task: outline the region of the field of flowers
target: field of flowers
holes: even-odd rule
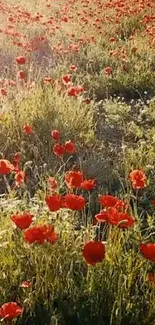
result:
[[[0,321],[4,325],[155,325],[155,123],[155,0],[26,0],[0,0]]]

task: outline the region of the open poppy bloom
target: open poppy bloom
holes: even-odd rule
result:
[[[10,216],[10,218],[16,225],[19,229],[24,230],[22,229],[27,229],[31,224],[33,220],[33,215],[29,214],[31,213],[25,212],[22,214],[17,214],[19,213]]]
[[[108,212],[103,210],[101,210],[99,214],[95,215],[95,219],[99,222],[104,222],[108,221]]]
[[[67,85],[71,83],[71,77],[68,73],[67,75],[62,76],[62,81],[64,85]]]
[[[23,56],[20,56],[16,57],[16,62],[20,65],[22,65],[26,63],[26,58]]]
[[[24,125],[23,130],[23,131],[25,134],[29,134],[33,133],[33,131],[32,126],[28,125]]]
[[[25,79],[27,75],[25,71],[21,70],[19,71],[18,71],[17,75],[19,79],[24,80]]]
[[[135,222],[135,219],[126,213],[120,212],[115,208],[114,209],[113,207],[109,209],[107,213],[107,222],[111,224],[112,225],[118,226],[120,228],[127,228],[133,226]]]
[[[112,74],[112,68],[110,67],[106,67],[104,70],[105,74],[109,76],[110,75]]]
[[[84,180],[81,184],[81,188],[88,191],[91,190],[93,190],[95,186],[96,180],[95,179],[92,179],[88,180]]]
[[[11,162],[5,159],[0,159],[0,174],[5,175],[9,174],[14,170],[14,166],[10,163]]]
[[[41,245],[42,244],[46,241],[52,244],[53,244],[57,241],[58,237],[58,234],[54,231],[54,227],[50,225],[37,225],[39,226],[35,226],[26,230],[24,234],[24,240],[30,244],[37,243]]]
[[[68,188],[71,189],[79,188],[80,187],[83,180],[83,173],[79,171],[69,171],[65,173],[65,182]]]
[[[75,144],[70,140],[68,141],[66,141],[64,147],[65,145],[65,150],[67,153],[71,153],[71,154],[76,152]]]
[[[147,179],[145,173],[141,170],[133,170],[129,175],[129,177],[132,183],[133,188],[136,189],[141,189],[145,187],[146,187],[146,181]]]
[[[48,207],[52,212],[57,211],[61,208],[62,208],[62,200],[61,196],[57,194],[54,194],[50,196],[47,196],[45,200]]]
[[[84,245],[83,251],[83,255],[87,263],[91,265],[96,265],[94,264],[98,263],[102,262],[105,257],[105,246],[102,242],[94,241],[90,241]]]
[[[16,302],[10,302],[3,304],[0,309],[0,316],[2,319],[6,319],[11,320],[15,318],[23,313],[24,308],[23,308],[19,306],[18,306]]]
[[[84,206],[85,208],[85,203],[86,203],[84,198],[82,196],[78,196],[73,194],[67,194],[65,197],[65,207],[72,210],[83,210]]]
[[[20,285],[21,288],[28,288],[32,287],[32,282],[30,281],[23,281]]]
[[[53,147],[53,151],[56,156],[63,156],[65,152],[65,147],[62,145],[58,143],[56,143]]]
[[[114,207],[116,204],[118,200],[118,198],[111,195],[100,195],[99,198],[99,202],[102,206],[107,207]]]
[[[150,260],[151,261],[155,262],[155,243],[151,243],[145,244],[146,243],[141,243],[140,246],[140,250],[143,255],[145,258]]]
[[[53,177],[50,176],[47,181],[48,181],[48,186],[50,190],[52,190],[56,189],[58,185],[57,180]]]

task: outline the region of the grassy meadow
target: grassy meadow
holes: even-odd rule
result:
[[[155,128],[155,0],[149,0],[26,0],[0,0],[0,322],[9,325],[155,325]]]

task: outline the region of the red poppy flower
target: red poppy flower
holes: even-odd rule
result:
[[[1,88],[0,91],[1,95],[3,96],[7,96],[8,93],[6,89],[5,88]]]
[[[44,83],[45,83],[49,84],[55,82],[53,81],[55,80],[50,77],[44,77]]]
[[[62,81],[64,85],[67,85],[71,83],[71,76],[69,74],[67,75],[62,76]]]
[[[146,187],[146,181],[147,179],[145,173],[141,170],[133,170],[129,175],[130,179],[132,183],[132,185],[134,189],[138,189]]]
[[[91,103],[91,99],[89,98],[85,98],[87,99],[83,100],[84,103],[89,104]]]
[[[106,67],[104,70],[105,74],[109,76],[110,75],[112,74],[112,70],[111,67]]]
[[[10,219],[16,224],[16,226],[22,230],[28,228],[31,224],[33,220],[33,215],[29,214],[31,213],[25,212],[22,214],[18,214],[18,213],[14,215],[11,215]]]
[[[20,153],[16,152],[18,153],[15,153],[13,158],[14,164],[14,171],[18,173],[20,170],[19,166],[20,160]]]
[[[47,196],[45,200],[48,207],[52,212],[57,211],[61,208],[62,208],[62,198],[61,196],[57,194],[54,194],[50,196]]]
[[[155,276],[153,272],[148,272],[147,275],[147,281],[154,283],[155,283]]]
[[[22,70],[18,71],[17,75],[19,79],[25,79],[26,77],[26,72]]]
[[[108,223],[110,223],[110,224],[118,226],[120,228],[127,228],[133,226],[135,222],[135,219],[134,219],[129,215],[126,213],[120,212],[115,208],[113,207],[109,209],[107,213],[108,214],[107,219]]]
[[[23,308],[19,306],[18,306],[16,302],[10,302],[3,304],[0,309],[0,316],[2,319],[6,319],[11,320],[15,318],[23,313],[24,308]]]
[[[105,195],[100,195],[99,198],[99,202],[102,206],[107,207],[114,207],[116,204],[118,200],[118,198],[111,195],[107,195],[103,196]]]
[[[155,262],[155,243],[151,243],[145,244],[146,243],[141,243],[140,246],[140,250],[143,255],[145,258],[150,260],[154,262]]]
[[[38,244],[42,244],[46,241],[52,244],[53,244],[57,241],[58,237],[58,234],[54,231],[54,227],[50,225],[39,225],[28,229],[25,231],[24,236],[25,241],[29,243],[30,244],[37,242]]]
[[[84,87],[83,87],[79,85],[77,86],[76,87],[76,91],[77,95],[78,95],[84,92],[85,91]]]
[[[14,180],[15,178],[15,183],[17,186],[21,186],[25,181],[26,179],[26,175],[24,171],[18,171],[16,174]]]
[[[82,196],[78,196],[73,194],[67,194],[65,197],[65,204],[66,208],[68,208],[72,210],[83,210],[83,207],[84,209],[86,203],[85,200]]]
[[[22,65],[26,63],[26,58],[23,56],[20,56],[16,57],[16,62],[20,65]]]
[[[83,173],[79,171],[69,171],[65,173],[65,182],[68,188],[71,189],[79,188],[80,187],[83,180]]]
[[[32,244],[36,242],[41,245],[42,244],[45,242],[45,236],[44,232],[42,228],[44,227],[40,226],[34,226],[34,227],[27,229],[24,234],[24,240],[30,244]]]
[[[71,86],[73,87],[68,88],[67,92],[68,96],[76,97],[78,95],[77,90],[75,86]]]
[[[20,285],[21,288],[28,288],[32,287],[32,282],[28,281],[23,281]]]
[[[77,70],[77,66],[75,65],[71,65],[70,68],[70,70],[75,71]]]
[[[93,190],[95,186],[96,180],[95,179],[92,179],[88,180],[84,180],[81,184],[81,188],[88,191],[91,190]]]
[[[53,146],[53,151],[55,155],[59,156],[63,156],[65,152],[65,150],[64,146],[58,143]]]
[[[43,229],[46,241],[47,241],[52,244],[53,244],[57,241],[59,236],[58,233],[57,234],[54,230],[54,226],[50,225],[47,225],[43,226]]]
[[[98,263],[102,262],[105,257],[105,245],[101,242],[94,241],[90,241],[84,245],[83,251],[83,255],[87,263],[91,265],[96,265],[94,264]]]
[[[14,166],[10,163],[11,162],[5,159],[0,159],[0,174],[5,175],[9,174],[10,173],[14,170]]]
[[[116,41],[116,38],[115,37],[111,37],[109,40],[111,43]]]
[[[152,204],[155,208],[155,200],[153,200],[149,202]]]
[[[56,130],[51,131],[51,136],[54,140],[59,141],[60,139],[60,132],[59,131],[55,129]]]
[[[32,126],[28,125],[24,125],[23,130],[23,131],[25,134],[29,134],[33,133],[33,131]]]
[[[108,215],[107,211],[101,210],[99,214],[95,215],[95,219],[99,222],[106,222],[108,217]]]
[[[48,185],[51,191],[52,190],[53,190],[57,188],[58,184],[57,185],[57,180],[53,177],[49,177],[48,180]]]
[[[65,151],[68,153],[72,153],[71,154],[76,152],[75,144],[70,140],[68,141],[66,141],[64,147],[65,147]]]

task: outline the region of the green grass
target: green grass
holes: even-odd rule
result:
[[[7,159],[12,162],[15,152],[21,152],[20,169],[24,171],[27,177],[25,183],[19,188],[15,187],[14,172],[4,177],[0,174],[0,306],[13,300],[25,308],[23,315],[11,321],[1,319],[3,324],[35,325],[155,325],[155,282],[148,279],[149,272],[154,272],[154,262],[148,260],[142,256],[139,246],[142,241],[154,242],[154,222],[155,210],[151,202],[155,197],[154,172],[155,150],[155,82],[154,1],[127,1],[119,2],[103,0],[99,1],[62,1],[50,2],[5,0],[0,11],[0,88],[0,159]],[[135,226],[125,230],[105,223],[94,225],[94,218],[101,208],[98,201],[98,194],[110,194],[129,201],[128,213],[136,219]],[[59,235],[58,241],[53,246],[47,242],[42,245],[35,244],[29,245],[24,242],[24,231],[20,231],[10,220],[10,216],[18,211],[29,211],[35,216],[33,224],[53,224]],[[58,182],[57,192],[63,196],[69,192],[84,195],[87,204],[83,211],[72,211],[64,208],[56,212],[49,212],[45,203],[45,197],[50,192],[47,183],[49,176],[55,177]],[[82,170],[86,179],[96,179],[95,189],[90,192],[79,190],[68,190],[64,182],[65,171],[76,169]],[[91,239],[106,242],[106,252],[104,261],[93,266],[86,263],[82,253],[83,245]],[[77,151],[72,155],[66,153],[63,158],[56,157],[53,152],[54,143],[50,132],[57,128],[61,134],[61,143],[71,140],[75,143]],[[129,173],[135,169],[143,169],[147,177],[147,186],[137,191],[133,190],[129,178]],[[68,86],[63,84],[62,76],[71,74],[71,86],[84,86],[84,92],[75,98],[67,95]],[[36,51],[27,49],[34,39],[44,35],[45,42],[37,39],[40,49]],[[20,55],[25,55],[28,61],[25,66],[17,66],[15,58]],[[16,73],[23,69],[27,74],[27,81],[19,80]],[[21,282],[28,280],[32,282],[31,288],[20,288]],[[27,124],[32,126],[33,134],[24,134],[23,129]],[[105,72],[105,67],[111,67],[112,73],[108,76]],[[44,81],[44,77],[51,77],[53,81],[48,84]],[[9,35],[8,30],[20,33],[20,35]],[[77,65],[77,71],[70,70],[71,65]],[[43,17],[34,19],[39,12]],[[2,95],[3,89],[7,91],[7,96]],[[14,18],[15,22],[9,21],[10,16]],[[19,46],[21,41],[25,48]],[[15,84],[11,86],[12,79]],[[110,38],[115,38],[113,43]]]

